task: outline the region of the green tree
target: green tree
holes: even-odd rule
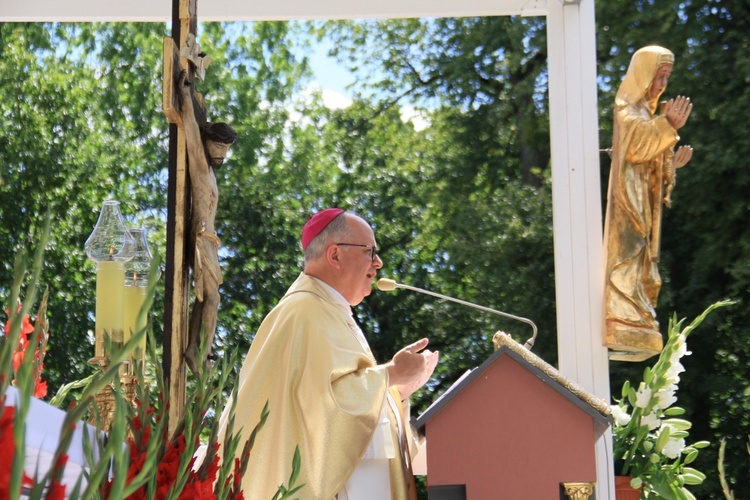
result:
[[[2,128],[0,206],[3,227],[0,233],[0,259],[4,265],[0,282],[2,287],[8,286],[13,252],[20,245],[28,245],[33,230],[48,210],[52,213],[54,222],[42,280],[50,286],[49,315],[51,332],[50,353],[46,360],[46,374],[54,390],[62,382],[81,377],[91,369],[85,362],[92,356],[82,345],[89,345],[94,301],[94,267],[83,252],[83,244],[94,227],[102,200],[113,197],[123,201],[123,212],[134,220],[134,208],[149,195],[142,183],[146,167],[159,164],[153,157],[159,150],[148,152],[137,145],[153,132],[149,129],[131,133],[130,129],[140,121],[140,107],[105,106],[108,75],[96,71],[85,59],[85,48],[71,43],[81,31],[70,25],[6,24],[2,25],[3,56],[0,60],[0,92],[3,124]],[[123,69],[122,85],[139,80],[143,76],[127,74]]]

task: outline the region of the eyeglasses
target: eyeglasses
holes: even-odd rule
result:
[[[373,245],[360,244],[340,243],[336,243],[336,245],[343,246],[349,246],[366,248],[370,249],[372,262],[376,262],[375,261],[377,257],[377,247]]]

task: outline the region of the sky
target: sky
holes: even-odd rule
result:
[[[351,102],[351,93],[345,89],[347,85],[354,82],[354,76],[350,73],[332,57],[327,54],[330,47],[330,42],[324,41],[313,45],[314,51],[309,57],[311,67],[314,73],[313,81],[323,92],[324,103],[331,108],[347,107]]]
[[[352,102],[353,93],[346,89],[347,85],[354,82],[355,78],[344,66],[340,64],[333,57],[327,56],[332,44],[327,40],[312,43],[313,50],[309,57],[311,68],[313,72],[312,85],[320,89],[323,97],[324,104],[331,109],[347,108]],[[411,121],[416,130],[422,130],[428,126],[427,120],[418,113],[411,105],[401,103],[401,117],[404,122]]]

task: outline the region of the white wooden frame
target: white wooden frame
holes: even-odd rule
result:
[[[250,0],[198,0],[199,19],[203,21],[241,21],[315,19],[439,17],[457,17],[503,15],[547,16],[549,70],[554,242],[559,364],[562,373],[605,401],[610,402],[607,349],[602,345],[602,299],[603,291],[602,234],[602,215],[600,194],[594,0],[379,0],[276,0],[272,3]],[[170,22],[172,13],[172,0],[1,0],[0,5],[0,22],[28,22],[117,21]],[[599,498],[614,498],[613,469],[611,436],[608,432],[597,444],[597,490]]]

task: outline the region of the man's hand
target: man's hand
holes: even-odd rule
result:
[[[398,388],[402,398],[405,399],[427,382],[434,371],[438,361],[439,352],[435,352],[425,349],[429,341],[425,338],[414,343],[400,350],[386,366],[389,374],[390,385]]]
[[[688,97],[678,96],[678,97],[667,102],[664,108],[664,115],[675,130],[678,130],[684,126],[692,111],[693,105]]]
[[[399,385],[397,387],[401,396],[402,400],[409,398],[409,397],[426,383],[431,377],[437,365],[439,357],[439,351],[431,352],[427,350],[419,354],[427,355],[427,363],[424,370],[417,380],[414,380],[412,383]]]

